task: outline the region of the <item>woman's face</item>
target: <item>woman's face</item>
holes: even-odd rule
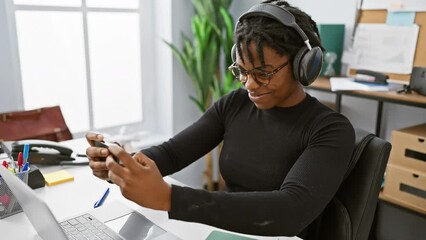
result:
[[[245,63],[243,63],[241,57],[237,55],[236,63],[243,69],[241,70],[250,72],[253,68],[260,69],[266,72],[272,72],[287,63],[289,63],[272,75],[269,82],[266,86],[258,84],[253,78],[253,74],[248,74],[247,80],[244,85],[248,91],[248,95],[251,101],[260,109],[270,109],[274,107],[288,107],[296,105],[304,99],[305,95],[302,85],[297,81],[294,80],[292,72],[292,64],[289,60],[289,56],[282,56],[277,54],[275,50],[267,46],[264,46],[263,51],[264,55],[265,65],[262,65],[256,50],[256,46],[252,41],[248,50],[243,43],[242,46],[242,54]],[[254,60],[254,64],[251,63],[248,56],[248,52],[249,50]]]

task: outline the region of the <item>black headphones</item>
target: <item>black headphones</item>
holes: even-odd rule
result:
[[[293,15],[288,10],[276,5],[265,3],[254,5],[254,6],[240,16],[235,27],[235,30],[242,19],[246,17],[261,16],[272,18],[286,26],[291,27],[297,31],[303,40],[306,46],[303,46],[296,55],[293,60],[293,72],[294,76],[302,85],[307,86],[313,82],[318,76],[321,70],[323,59],[323,54],[321,48],[317,46],[312,48],[306,35],[303,31],[297,24]],[[236,60],[236,47],[234,43],[231,54],[234,63]]]

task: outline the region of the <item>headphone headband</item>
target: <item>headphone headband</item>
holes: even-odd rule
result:
[[[264,3],[260,3],[262,4],[257,4],[253,6],[246,12],[242,14],[239,18],[235,28],[237,28],[239,22],[244,18],[252,16],[262,16],[272,18],[278,21],[282,24],[286,26],[291,27],[296,30],[303,40],[307,46],[309,50],[312,48],[310,44],[307,36],[297,23],[296,24],[295,17],[288,10],[279,6],[272,4]]]

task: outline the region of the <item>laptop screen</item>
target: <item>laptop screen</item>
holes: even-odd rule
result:
[[[19,203],[27,217],[40,237],[47,240],[50,239],[58,239],[56,240],[68,239],[62,229],[59,225],[56,219],[48,207],[46,203],[39,198],[30,187],[13,174],[3,167],[0,167],[0,174],[3,180],[11,191]]]

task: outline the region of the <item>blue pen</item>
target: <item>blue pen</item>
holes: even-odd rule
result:
[[[24,144],[23,155],[24,164],[27,162],[29,154],[29,150],[30,146],[29,144]]]
[[[99,200],[95,202],[94,207],[95,208],[100,207],[103,203],[107,197],[109,193],[110,190],[109,187],[108,187],[102,196]]]
[[[29,166],[29,162],[25,162],[25,163],[22,168],[21,172],[26,172],[28,170]]]

